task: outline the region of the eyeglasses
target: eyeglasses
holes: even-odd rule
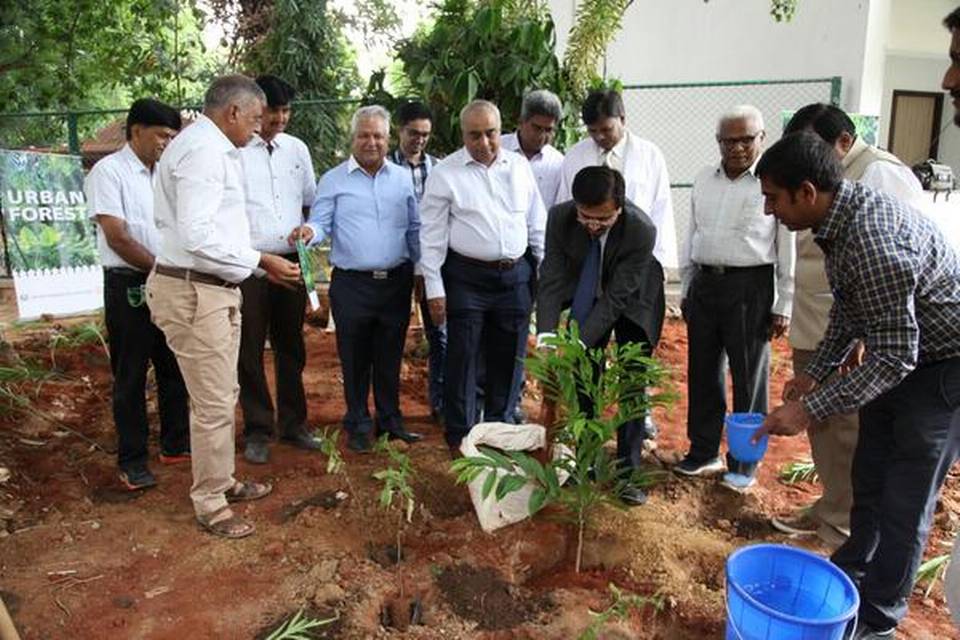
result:
[[[594,229],[605,229],[613,226],[617,220],[621,211],[621,208],[616,209],[611,215],[603,218],[590,217],[584,216],[582,211],[578,206],[577,211],[577,221],[583,226]]]
[[[752,145],[763,133],[762,131],[749,136],[735,137],[716,137],[719,144],[725,147],[730,148],[737,146],[737,145],[748,146]]]

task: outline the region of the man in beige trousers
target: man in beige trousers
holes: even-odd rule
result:
[[[158,163],[154,197],[155,218],[162,244],[147,283],[147,299],[153,321],[163,332],[183,375],[191,401],[190,430],[193,482],[190,493],[198,522],[211,533],[228,538],[246,537],[254,532],[254,524],[232,512],[228,503],[265,497],[273,488],[268,484],[234,479],[234,421],[238,391],[237,366],[241,321],[239,284],[259,266],[271,281],[292,286],[300,278],[299,267],[281,257],[252,250],[245,206],[243,172],[239,150],[259,131],[265,96],[255,81],[242,75],[216,78],[206,93],[203,114],[168,146]]]
[[[840,546],[849,536],[852,499],[851,469],[859,431],[858,414],[854,413],[833,415],[809,431],[813,461],[823,489],[821,497],[810,507],[793,516],[773,519],[772,525],[782,532],[795,535],[817,535],[829,545]],[[895,197],[907,204],[917,207],[922,196],[921,186],[909,168],[893,155],[868,144],[857,136],[854,123],[844,111],[832,105],[813,103],[797,111],[784,129],[784,135],[806,130],[812,131],[833,146],[844,170],[844,177]],[[801,231],[796,234],[797,250],[793,311],[788,338],[793,349],[793,368],[795,372],[804,372],[825,332],[833,298],[824,265],[824,254],[814,242],[812,231]],[[836,375],[841,375],[861,362],[863,355],[862,344],[858,344]]]

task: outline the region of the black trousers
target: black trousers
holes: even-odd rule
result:
[[[342,371],[347,410],[343,420],[345,429],[351,433],[370,433],[373,425],[368,407],[368,397],[372,379],[378,431],[395,431],[403,426],[399,398],[399,383],[401,362],[410,315],[413,280],[413,265],[408,262],[387,272],[387,277],[379,278],[367,273],[334,268],[330,288],[331,308],[336,325],[336,340]]]
[[[289,289],[270,282],[265,278],[251,276],[241,283],[242,302],[241,311],[241,337],[238,364],[238,378],[246,441],[267,441],[273,437],[275,422],[282,435],[293,435],[306,427],[307,411],[302,376],[306,358],[303,330],[307,295],[304,287]],[[274,355],[274,372],[276,387],[276,413],[267,383],[263,356],[267,335]],[[283,256],[292,262],[297,262],[297,254]]]
[[[146,275],[131,269],[104,269],[104,291],[105,317],[113,378],[113,392],[112,405],[118,440],[118,465],[122,470],[143,468],[147,465],[149,428],[146,407],[146,381],[148,366],[152,361],[157,386],[161,450],[166,453],[175,454],[190,450],[188,394],[174,355],[167,346],[163,333],[151,322],[149,310],[145,303],[133,307],[128,298],[128,289],[141,287],[146,282]]]
[[[446,292],[448,342],[444,393],[445,426],[448,445],[458,445],[477,419],[477,395],[479,362],[483,362],[484,420],[512,422],[512,415],[508,415],[516,405],[520,385],[515,378],[523,374],[517,362],[525,356],[530,314],[532,303],[531,280],[533,273],[529,260],[522,259],[507,270],[477,264],[450,252],[441,271]]]
[[[721,275],[701,270],[694,277],[684,301],[684,311],[688,334],[688,436],[691,442],[689,455],[699,461],[705,461],[718,455],[727,407],[724,355],[728,361],[733,383],[734,412],[768,412],[770,346],[768,335],[774,298],[774,274],[772,264],[758,267],[729,271]]]
[[[620,466],[638,470],[641,464],[643,442],[648,436],[644,417],[626,422],[619,427],[617,433],[617,456]],[[649,338],[643,328],[626,318],[622,316],[615,325],[613,331],[618,345],[623,345],[631,343],[639,343],[644,345],[643,353],[646,357],[651,355],[656,345],[650,344]],[[605,348],[610,338],[609,333],[596,347]]]
[[[846,571],[858,584],[861,597],[860,619],[876,629],[886,629],[897,625],[907,613],[907,600],[912,590],[930,529],[938,494],[947,473],[960,454],[960,357],[918,367],[895,387],[861,408],[859,437],[852,468],[853,501],[850,538],[832,555],[832,561]]]

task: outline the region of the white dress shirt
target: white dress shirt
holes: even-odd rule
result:
[[[85,179],[84,188],[86,194],[88,215],[92,219],[99,215],[116,217],[125,221],[128,235],[156,256],[159,246],[159,233],[154,222],[154,212],[153,175],[137,156],[129,144],[125,144],[120,150],[103,158],[97,162]],[[121,267],[139,270],[125,261],[109,247],[105,234],[98,226],[97,239],[101,265],[105,267]]]
[[[744,267],[768,264],[775,266],[776,284],[776,298],[772,313],[790,317],[794,290],[795,241],[793,233],[771,216],[765,215],[760,183],[752,167],[734,179],[730,179],[721,166],[714,165],[702,169],[695,178],[691,198],[691,228],[680,254],[680,266],[682,281],[682,297],[685,297],[698,265]]]
[[[888,162],[878,161],[870,164],[866,167],[859,182],[871,188],[892,196],[907,204],[919,209],[923,209],[922,196],[923,191],[918,179],[909,167]]]
[[[528,158],[524,153],[520,145],[518,134],[514,132],[501,137],[501,147],[515,152],[527,159],[537,181],[539,191],[545,207],[548,210],[558,202],[557,198],[561,177],[561,168],[563,163],[564,155],[550,144],[545,144],[538,153]]]
[[[620,171],[624,177],[626,185],[626,197],[648,215],[658,230],[653,253],[664,269],[678,267],[676,232],[669,176],[665,160],[659,148],[652,143],[626,131],[618,145],[608,154],[589,137],[577,143],[567,152],[562,165],[560,186],[558,190],[557,202],[564,202],[572,198],[571,187],[576,174],[585,167],[606,164]]]
[[[259,251],[284,254],[293,252],[287,241],[290,232],[304,222],[303,209],[312,205],[315,193],[316,179],[309,151],[306,145],[296,137],[281,132],[271,141],[272,153],[261,137],[255,136],[240,152],[244,172],[246,195],[246,212],[250,226],[252,247]]]
[[[519,154],[502,149],[490,167],[475,161],[463,147],[438,163],[428,178],[420,209],[421,269],[425,279],[427,299],[446,297],[440,271],[449,250],[474,259],[489,261],[521,258],[529,246],[538,262],[542,259],[545,239],[546,213],[530,164]]]
[[[217,276],[237,284],[248,277],[259,262],[261,253],[251,248],[249,225],[245,210],[245,194],[242,164],[239,151],[214,122],[201,114],[198,119],[177,135],[165,150],[157,166],[154,207],[155,218],[161,239],[161,247],[156,260],[160,264],[190,269]]]

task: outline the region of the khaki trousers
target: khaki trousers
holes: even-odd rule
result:
[[[812,458],[823,489],[822,495],[811,508],[811,515],[841,532],[845,536],[849,535],[851,506],[853,502],[852,479],[852,464],[858,438],[859,422],[857,413],[835,414],[809,430]],[[793,367],[795,373],[803,371],[814,355],[814,351],[793,349]]]
[[[153,322],[163,331],[168,345],[175,355],[190,397],[190,433],[193,482],[190,493],[197,517],[207,516],[226,506],[225,492],[235,485],[235,409],[239,390],[237,361],[239,348],[241,320],[239,290],[187,281],[153,273],[147,278],[147,300]]]

